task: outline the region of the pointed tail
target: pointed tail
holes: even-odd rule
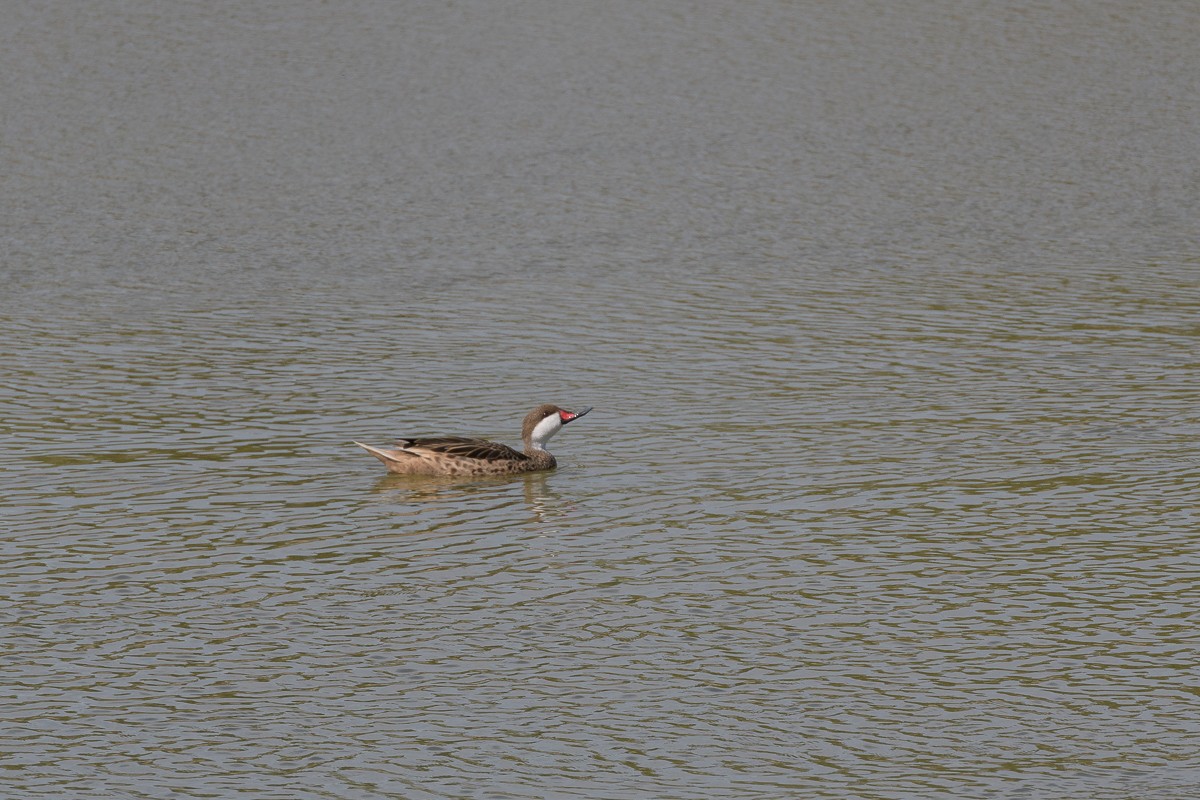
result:
[[[394,464],[402,464],[419,457],[400,449],[382,448],[378,448],[355,441],[353,443],[377,458],[387,466]]]

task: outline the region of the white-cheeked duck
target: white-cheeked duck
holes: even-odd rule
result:
[[[519,473],[554,469],[557,464],[555,457],[545,449],[546,442],[567,424],[587,414],[592,408],[588,407],[578,412],[572,412],[551,404],[542,404],[527,414],[523,422],[522,437],[525,448],[520,452],[506,445],[482,439],[463,437],[433,437],[400,439],[396,448],[381,448],[354,442],[383,463],[389,472],[401,474],[453,476],[471,476]]]

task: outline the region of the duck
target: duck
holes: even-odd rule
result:
[[[518,451],[506,445],[484,439],[452,436],[401,438],[395,448],[380,448],[358,442],[353,443],[381,461],[390,473],[413,475],[460,476],[499,475],[551,470],[557,467],[557,459],[545,448],[546,442],[567,424],[589,413],[591,406],[575,413],[553,404],[541,404],[525,416],[522,427],[523,451]]]

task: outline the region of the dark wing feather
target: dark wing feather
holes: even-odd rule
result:
[[[462,437],[429,437],[427,438],[409,438],[400,440],[401,448],[418,448],[457,457],[476,459],[486,461],[512,460],[521,461],[529,457],[503,444],[481,439]]]

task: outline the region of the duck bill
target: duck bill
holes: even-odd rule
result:
[[[564,410],[560,410],[560,419],[564,425],[583,416],[591,411],[593,407],[587,407],[582,410],[577,412],[571,412]]]

